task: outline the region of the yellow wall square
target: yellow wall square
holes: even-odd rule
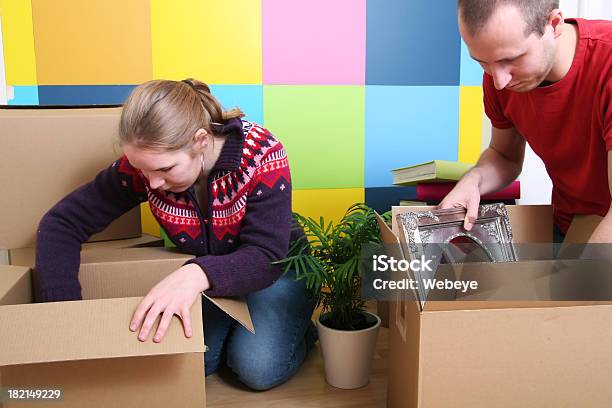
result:
[[[348,208],[353,204],[365,202],[365,190],[362,188],[352,188],[350,189],[321,189],[293,190],[292,198],[293,200],[293,211],[298,213],[303,216],[310,217],[318,221],[320,216],[323,216],[326,222],[333,221],[334,223],[340,220]]]
[[[32,9],[30,0],[0,0],[0,15],[2,19],[2,39],[4,51],[5,73],[7,85],[17,86],[24,85],[36,85],[36,63],[34,45],[34,39],[32,19]]]
[[[192,77],[210,84],[260,84],[262,79],[261,0],[187,0],[179,2],[172,2],[164,0],[151,0],[151,14],[153,61],[153,76],[157,79],[173,79],[177,80]]]
[[[38,85],[57,85],[138,84],[152,79],[150,13],[149,0],[116,0],[94,1],[70,0],[32,0],[32,8],[38,81]]]
[[[142,233],[152,235],[160,238],[160,225],[154,217],[149,206],[148,202],[146,202],[141,204],[141,215]]]
[[[460,104],[459,109],[460,115],[459,129],[458,160],[467,163],[476,163],[480,155],[481,149],[482,126],[483,106],[483,92],[481,86],[460,86]]]

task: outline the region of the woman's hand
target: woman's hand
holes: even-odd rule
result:
[[[162,280],[150,290],[137,307],[130,324],[130,331],[136,331],[142,325],[138,338],[141,342],[146,340],[158,315],[163,314],[153,341],[160,342],[163,338],[174,314],[179,316],[183,324],[185,334],[188,338],[192,336],[192,329],[190,315],[190,308],[202,291],[206,290],[210,287],[207,276],[197,264],[192,263],[183,266]]]

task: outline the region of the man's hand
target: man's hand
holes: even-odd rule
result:
[[[439,208],[443,209],[450,208],[465,208],[467,213],[463,228],[470,230],[477,219],[480,196],[499,190],[517,178],[521,171],[525,153],[526,141],[515,128],[500,129],[492,128],[490,145],[481,155],[475,167],[465,174],[455,187],[440,203]]]
[[[165,278],[152,288],[139,304],[130,323],[130,331],[136,331],[142,324],[138,338],[141,341],[146,341],[154,323],[161,313],[162,317],[154,337],[153,342],[160,342],[163,338],[174,314],[178,315],[183,324],[185,336],[189,338],[193,335],[189,310],[201,292],[210,287],[207,276],[197,264],[192,263],[183,266]]]
[[[465,208],[467,213],[464,222],[464,228],[469,231],[473,226],[477,218],[480,199],[480,192],[479,188],[480,178],[476,171],[470,171],[459,181],[453,189],[442,201],[439,206],[440,209],[457,208]]]

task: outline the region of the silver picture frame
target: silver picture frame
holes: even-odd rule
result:
[[[400,243],[403,254],[408,259],[430,259],[431,271],[412,271],[411,278],[419,282],[417,294],[422,309],[427,299],[428,292],[422,283],[425,280],[434,278],[438,267],[444,259],[449,263],[462,263],[465,258],[460,255],[461,251],[453,251],[453,241],[460,239],[467,240],[481,251],[488,262],[513,262],[518,260],[512,241],[512,231],[506,207],[503,203],[480,205],[478,215],[473,227],[470,231],[465,230],[463,226],[466,215],[466,210],[462,208],[445,209],[403,213],[397,215],[397,220],[400,227]]]

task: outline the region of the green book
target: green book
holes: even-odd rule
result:
[[[392,170],[393,176],[393,184],[406,186],[418,184],[418,182],[455,181],[459,180],[474,165],[455,161],[436,160],[415,165]]]
[[[427,202],[420,201],[406,200],[400,200],[399,205],[402,206],[426,206],[428,205]]]

